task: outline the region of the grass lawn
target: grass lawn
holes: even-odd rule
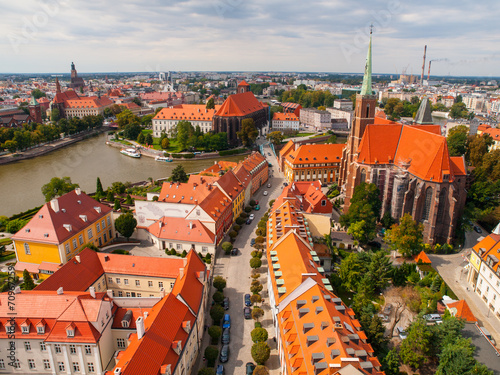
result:
[[[0,246],[3,245],[8,245],[12,244],[12,240],[9,238],[4,238],[0,239]]]
[[[0,255],[0,262],[1,262],[12,259],[16,258],[16,255],[14,251],[5,251],[1,257]]]
[[[153,137],[153,147],[155,150],[164,151],[170,153],[178,153],[182,151],[178,144],[176,140],[174,139],[169,138],[170,141],[169,148],[165,150],[162,149],[160,143],[160,138],[157,138]],[[152,134],[153,130],[151,129],[144,129],[143,128],[142,133],[145,137],[147,134]]]

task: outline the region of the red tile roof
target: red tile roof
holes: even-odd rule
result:
[[[291,113],[285,113],[275,112],[272,119],[274,121],[294,121],[298,122],[300,121],[298,117],[295,114]]]
[[[452,312],[452,316],[465,319],[468,322],[477,322],[477,320],[465,300],[460,300],[455,302],[447,304],[447,308]]]
[[[206,109],[206,105],[186,104],[181,105],[170,108],[163,108],[154,118],[154,120],[176,120],[199,121],[212,121],[213,117],[217,110],[222,106],[216,104],[215,109]]]
[[[135,308],[128,308],[118,307],[115,314],[113,321],[112,328],[115,329],[127,329],[136,330],[136,321],[139,316],[144,316],[144,313],[150,314],[151,308],[141,308],[143,307]],[[128,328],[123,328],[122,321],[129,310],[131,314]]]
[[[222,176],[216,181],[216,185],[232,200],[239,196],[239,195],[244,189],[243,184],[241,183],[233,172],[233,171],[229,170]]]
[[[214,244],[215,238],[215,234],[210,231],[205,225],[198,220],[188,220],[183,218],[173,217],[163,217],[148,227],[148,231],[157,238],[186,241],[201,243]]]
[[[46,203],[30,221],[19,231],[12,237],[13,240],[26,241],[33,241],[54,244],[61,244],[77,233],[91,225],[93,223],[100,220],[113,210],[110,207],[102,204],[84,193],[79,194],[74,190],[56,199],[59,206],[59,211],[55,212],[50,203]]]
[[[243,86],[251,86],[244,80],[242,80],[238,85],[238,87]]]
[[[285,159],[295,166],[301,164],[309,165],[307,164],[328,163],[340,163],[340,162],[345,144],[310,144],[306,145],[302,145],[294,151],[289,153]]]
[[[227,117],[236,116],[240,117],[248,115],[260,110],[265,109],[262,103],[257,100],[252,92],[250,91],[247,92],[230,95],[223,104],[217,111],[214,115]]]
[[[67,100],[66,103],[66,107],[71,108],[100,108],[111,105],[114,103],[108,98],[104,96],[100,98],[96,97],[81,97],[77,99]]]
[[[414,257],[415,262],[418,263],[431,264],[431,262],[430,260],[424,251],[421,251],[418,255]]]

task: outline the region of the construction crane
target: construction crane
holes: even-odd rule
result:
[[[424,50],[423,61],[421,77],[421,81],[420,84],[423,85],[424,73],[425,69],[426,55],[427,45],[425,45]]]

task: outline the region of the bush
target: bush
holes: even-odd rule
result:
[[[112,252],[113,254],[117,254],[128,255],[130,254],[129,251],[121,249],[114,249]]]
[[[262,326],[262,324],[260,322],[256,321],[254,323],[254,328],[261,328]]]
[[[256,204],[255,200],[251,199],[249,204],[251,204],[249,205],[253,207],[257,205]]]
[[[256,273],[250,276],[254,279],[257,279],[261,276],[260,273]]]
[[[266,235],[266,228],[258,227],[255,232],[256,235],[261,237],[265,237]]]
[[[252,258],[256,258],[261,259],[263,255],[263,253],[264,252],[255,250],[251,252],[251,254]]]
[[[246,221],[244,218],[240,217],[236,219],[236,223],[239,225],[243,225]]]
[[[233,245],[229,242],[225,241],[227,242],[222,243],[221,247],[226,254],[227,255],[229,255],[232,249],[233,249]]]
[[[240,232],[239,231],[241,228],[241,226],[237,224],[236,223],[233,227],[233,228],[236,232]]]
[[[213,346],[208,346],[205,350],[204,355],[207,360],[207,366],[210,367],[214,367],[216,361],[219,353],[217,347]]]
[[[208,328],[208,333],[210,337],[211,337],[213,341],[217,342],[220,337],[221,337],[222,333],[222,328],[219,326],[213,325]]]
[[[181,255],[182,258],[185,258],[187,255],[187,251],[185,250],[184,249]]]
[[[207,367],[203,367],[205,368],[201,368],[198,372],[198,375],[216,375],[215,370],[214,368]]]
[[[266,329],[262,328],[254,328],[251,332],[251,337],[253,342],[255,343],[262,342],[266,342],[268,338],[268,333]]]
[[[266,344],[268,343],[260,342],[253,345],[251,351],[252,358],[253,358],[255,362],[259,365],[263,365],[269,358],[270,354],[270,347]]]
[[[257,294],[261,292],[263,288],[264,287],[260,284],[258,285],[254,285],[250,287],[250,291],[254,294]]]
[[[272,207],[275,201],[275,199],[271,200],[269,203],[269,207]]]
[[[251,286],[257,285],[261,285],[260,281],[256,279],[254,279],[253,281],[252,279]]]
[[[257,365],[254,370],[253,375],[269,375],[269,371],[267,367],[262,365]]]
[[[257,258],[252,258],[250,261],[250,267],[254,269],[257,269],[261,267],[262,263],[261,259]]]
[[[248,218],[248,214],[244,212],[242,212],[239,217],[244,219]]]
[[[226,286],[226,280],[221,276],[216,276],[213,281],[213,286],[221,293]]]
[[[244,211],[247,213],[250,213],[252,210],[252,208],[250,207],[245,207]]]
[[[222,292],[218,291],[216,291],[213,295],[213,297],[212,297],[215,303],[221,304],[223,302],[224,298],[224,294]]]
[[[222,306],[217,304],[216,304],[212,306],[210,310],[210,315],[213,321],[214,325],[220,325],[221,320],[223,317],[225,312]]]
[[[260,303],[262,300],[262,298],[260,294],[252,294],[250,298],[250,299],[253,304]]]
[[[234,240],[237,236],[238,233],[236,231],[232,230],[229,234],[229,237]]]

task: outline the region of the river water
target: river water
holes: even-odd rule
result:
[[[214,163],[215,159],[164,162],[157,162],[153,158],[143,157],[136,159],[120,154],[120,149],[105,145],[107,135],[103,133],[97,137],[85,140],[39,157],[0,166],[0,215],[9,216],[43,204],[45,199],[41,192],[41,187],[50,181],[51,177],[70,177],[73,183],[78,183],[84,192],[94,192],[96,188],[96,178],[100,177],[104,190],[115,181],[128,182],[135,182],[145,180],[150,176],[155,179],[169,177],[171,172],[178,164],[182,164],[187,173],[200,171],[205,169]],[[241,156],[224,156],[223,160],[238,161],[245,157]]]

